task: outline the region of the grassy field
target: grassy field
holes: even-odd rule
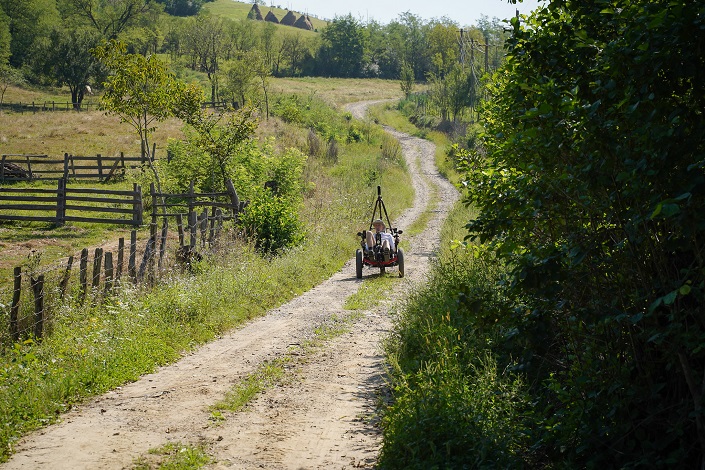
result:
[[[399,81],[393,80],[371,79],[349,79],[335,78],[305,77],[303,78],[277,78],[272,80],[272,90],[277,93],[286,94],[300,94],[308,96],[314,96],[322,99],[333,106],[339,106],[351,102],[384,99],[398,99],[402,97]]]
[[[252,7],[252,3],[242,2],[231,0],[217,0],[214,2],[205,4],[204,9],[214,15],[220,16],[236,20],[246,19],[248,13]],[[322,20],[312,16],[310,11],[309,16],[315,31],[308,31],[284,25],[277,25],[283,33],[285,31],[290,31],[294,32],[298,31],[307,36],[312,36],[316,34],[316,30],[320,32],[327,25],[327,21]],[[272,11],[280,21],[287,13],[287,9],[283,9],[278,5],[270,10]],[[260,5],[260,10],[264,18],[271,7]],[[302,12],[293,11],[297,16],[297,20]]]

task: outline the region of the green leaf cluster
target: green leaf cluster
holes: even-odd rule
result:
[[[702,385],[705,381],[705,323],[701,320],[705,299],[705,116],[704,57],[705,6],[682,1],[608,0],[586,2],[553,0],[522,24],[515,18],[505,68],[496,74],[484,112],[486,157],[473,159],[467,171],[468,201],[481,211],[467,226],[473,238],[487,245],[510,270],[500,286],[514,305],[491,327],[505,336],[495,349],[502,352],[506,364],[527,374],[539,415],[534,425],[534,446],[540,459],[561,467],[699,467],[705,454],[705,422]]]

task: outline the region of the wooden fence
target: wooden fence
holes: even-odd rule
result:
[[[48,180],[55,179],[94,179],[100,182],[106,182],[123,175],[126,168],[137,168],[147,162],[146,157],[127,157],[121,152],[119,156],[107,157],[100,154],[93,156],[76,156],[65,153],[63,159],[50,158],[46,155],[16,154],[2,154],[0,165],[0,183],[11,181],[32,181],[40,179]]]
[[[57,189],[32,188],[20,189],[0,187],[0,220],[19,221],[36,221],[53,223],[60,226],[68,222],[84,222],[131,225],[138,228],[143,222],[142,192],[139,185],[134,184],[131,191],[110,190],[86,188],[69,188],[64,179],[59,179]]]
[[[20,113],[54,112],[63,111],[96,111],[100,110],[100,102],[83,101],[82,103],[75,103],[68,101],[64,102],[60,101],[44,101],[42,102],[29,102],[25,103],[19,102],[4,102],[0,103],[0,110],[5,109]],[[225,109],[228,105],[226,101],[217,101],[215,102],[206,102],[202,103],[202,108]]]
[[[59,306],[68,301],[84,304],[88,300],[96,305],[111,296],[115,289],[127,282],[148,287],[154,286],[158,278],[169,271],[169,266],[178,266],[189,270],[192,263],[202,258],[202,253],[207,250],[213,251],[223,232],[223,220],[237,218],[238,209],[246,205],[238,201],[237,206],[217,199],[237,197],[233,190],[221,193],[197,194],[192,190],[185,194],[161,194],[151,190],[153,198],[163,196],[167,199],[184,199],[189,213],[168,214],[176,218],[180,244],[170,252],[174,255],[171,265],[167,264],[168,218],[158,215],[163,221],[161,233],[157,233],[157,218],[153,217],[150,227],[150,233],[139,263],[137,259],[138,247],[136,230],[132,230],[128,246],[124,238],[118,240],[116,255],[101,248],[94,248],[92,262],[89,258],[90,251],[85,247],[78,258],[78,273],[75,273],[76,261],[72,255],[63,264],[42,270],[19,267],[14,268],[11,303],[9,290],[0,291],[0,313],[3,305],[9,305],[9,311],[0,317],[0,351],[4,350],[5,342],[12,343],[30,335],[39,340],[47,333],[46,327],[52,323],[52,312]],[[185,227],[181,221],[185,214],[189,219]],[[158,210],[164,209],[164,204],[157,203]],[[197,214],[196,208],[204,208],[202,214]],[[186,235],[190,235],[190,241],[186,242]]]

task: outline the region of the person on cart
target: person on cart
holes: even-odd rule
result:
[[[372,250],[377,244],[376,239],[379,235],[379,244],[384,261],[388,261],[390,257],[390,254],[396,250],[394,238],[390,233],[386,232],[386,227],[382,219],[375,219],[372,223],[374,230],[374,234],[371,230],[366,232],[366,237],[368,252]],[[374,258],[374,254],[371,253],[371,257]]]

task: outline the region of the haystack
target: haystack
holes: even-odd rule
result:
[[[255,3],[252,7],[248,13],[247,18],[249,19],[262,21],[263,17],[259,8],[259,5]]]
[[[294,26],[298,28],[307,30],[311,31],[314,30],[313,26],[309,19],[308,15],[301,15],[298,20],[294,23]]]
[[[292,11],[288,11],[285,16],[284,16],[280,22],[280,24],[291,26],[293,26],[297,20],[296,16]]]
[[[275,14],[270,10],[265,17],[265,21],[267,21],[278,24],[280,22],[279,21]]]

